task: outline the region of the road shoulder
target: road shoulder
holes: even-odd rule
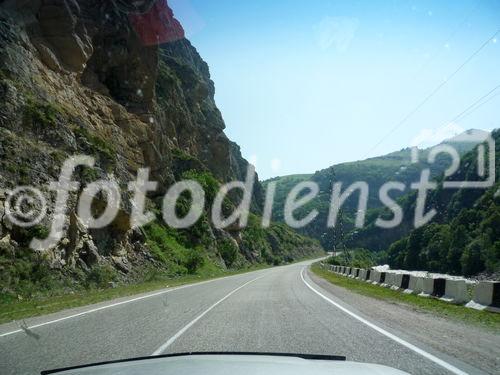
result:
[[[411,340],[415,340],[427,346],[485,371],[493,373],[500,367],[500,359],[498,355],[500,351],[500,336],[498,331],[442,317],[405,304],[377,299],[369,296],[361,295],[342,287],[335,285],[313,273],[308,269],[308,277],[319,287],[334,296],[345,304],[351,306],[373,322],[380,322],[383,326],[388,327],[391,331],[400,333]]]

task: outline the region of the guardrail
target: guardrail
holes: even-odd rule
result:
[[[488,281],[471,284],[461,279],[438,278],[418,276],[409,273],[383,272],[372,269],[363,269],[352,267],[333,265],[329,265],[325,263],[320,263],[324,268],[339,275],[344,276],[361,281],[390,288],[394,290],[398,290],[408,294],[415,294],[422,297],[437,298],[443,301],[458,304],[463,304],[467,307],[500,313],[500,281]]]

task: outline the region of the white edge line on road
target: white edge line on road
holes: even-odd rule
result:
[[[171,292],[182,289],[195,286],[201,285],[212,282],[236,276],[240,276],[245,274],[240,274],[238,275],[232,275],[213,279],[200,282],[193,283],[180,286],[169,289],[163,290],[142,296],[111,304],[88,310],[75,314],[56,319],[26,327],[29,330],[63,321],[99,311],[110,308],[126,304],[137,301],[154,297]],[[0,333],[0,338],[18,333],[24,332],[24,329],[18,329],[1,334]]]
[[[255,281],[264,277],[264,275],[258,277],[247,282],[233,290],[222,298],[216,302],[194,319],[186,325],[150,355],[155,356],[161,354],[173,343],[192,326],[204,316],[214,308],[239,290],[243,288],[249,284]]]
[[[325,300],[347,314],[376,331],[402,345],[411,350],[435,363],[453,373],[459,375],[468,375],[467,373],[431,354],[402,339],[370,322],[335,302],[312,287],[305,279],[303,273],[306,268],[304,267],[301,271],[300,275],[302,280],[308,288]]]

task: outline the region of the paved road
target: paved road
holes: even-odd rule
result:
[[[288,352],[344,355],[350,360],[384,364],[415,374],[432,374],[473,373],[477,371],[457,360],[424,348],[418,343],[405,338],[379,322],[371,321],[313,282],[306,271],[309,261],[291,265],[243,274],[139,296],[132,300],[127,298],[28,320],[27,325],[30,329],[21,330],[13,323],[0,326],[0,374],[38,374],[39,370],[99,361],[164,353],[192,351],[243,351]]]

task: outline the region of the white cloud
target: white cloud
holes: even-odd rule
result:
[[[421,148],[428,147],[435,145],[447,139],[455,136],[465,131],[466,130],[457,124],[453,123],[448,124],[434,129],[426,128],[422,129],[417,136],[416,136],[411,140],[410,145],[413,147],[417,147]]]
[[[271,170],[274,172],[278,172],[281,168],[282,163],[280,159],[275,158],[271,160]]]

